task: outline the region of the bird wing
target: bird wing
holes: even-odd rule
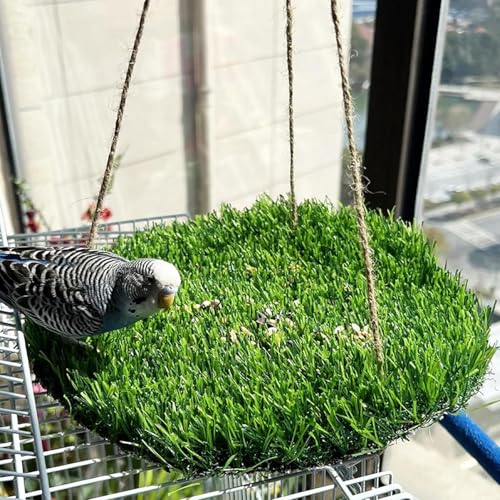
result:
[[[65,336],[80,337],[92,334],[99,330],[113,290],[115,271],[118,264],[128,261],[108,252],[96,251],[70,247],[56,248],[20,247],[16,248],[0,248],[0,300],[17,309],[35,322],[49,329]]]

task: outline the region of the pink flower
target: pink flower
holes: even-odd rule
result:
[[[83,213],[81,217],[82,220],[88,220],[90,221],[93,217],[95,211],[96,205],[94,202],[91,202],[88,207]],[[112,213],[111,209],[105,207],[105,208],[101,209],[100,218],[101,219],[105,221],[112,217]]]
[[[32,385],[34,394],[43,394],[47,392],[47,390],[39,383],[33,383]]]
[[[91,202],[93,203],[90,203],[86,210],[83,213],[81,217],[82,220],[90,220],[92,219],[95,208],[95,203]]]
[[[40,227],[39,223],[32,219],[29,219],[26,225],[31,232],[36,233],[39,231]]]
[[[101,209],[100,218],[105,221],[112,217],[112,211],[108,208],[104,208],[102,210]]]

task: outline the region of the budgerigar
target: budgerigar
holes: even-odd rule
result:
[[[179,273],[174,265],[162,260],[145,258],[131,261],[109,252],[72,247],[51,248],[29,247],[6,248],[0,246],[0,300],[17,309],[34,322],[57,334],[76,339],[111,331],[126,326],[171,306],[181,281]]]

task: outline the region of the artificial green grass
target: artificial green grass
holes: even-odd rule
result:
[[[212,214],[169,226],[158,226],[118,242],[113,251],[130,258],[149,256],[173,261],[180,270],[184,281],[172,310],[126,329],[89,340],[100,352],[89,354],[30,324],[26,331],[36,374],[55,395],[63,398],[74,417],[113,441],[125,441],[139,453],[162,464],[196,473],[228,468],[297,468],[330,463],[342,457],[382,447],[448,411],[459,410],[480,387],[495,348],[488,346],[488,310],[481,310],[475,295],[467,290],[458,276],[440,268],[420,229],[369,211],[368,215],[377,272],[379,312],[385,355],[382,371],[376,363],[367,327],[366,286],[353,209],[334,209],[328,204],[309,200],[299,206],[299,226],[295,232],[290,228],[288,200],[262,198],[251,209],[240,211],[224,206],[219,215]]]

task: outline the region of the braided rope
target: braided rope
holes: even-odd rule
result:
[[[372,253],[365,216],[364,187],[362,180],[362,169],[360,157],[356,147],[353,122],[353,105],[351,91],[348,76],[347,66],[344,55],[344,49],[342,40],[337,0],[331,0],[331,15],[334,26],[342,87],[343,99],[350,159],[350,170],[353,181],[352,187],[353,193],[353,199],[360,241],[363,253],[367,286],[367,296],[369,309],[370,325],[377,362],[382,363],[384,358],[379,326],[378,307],[376,296],[376,283]]]

